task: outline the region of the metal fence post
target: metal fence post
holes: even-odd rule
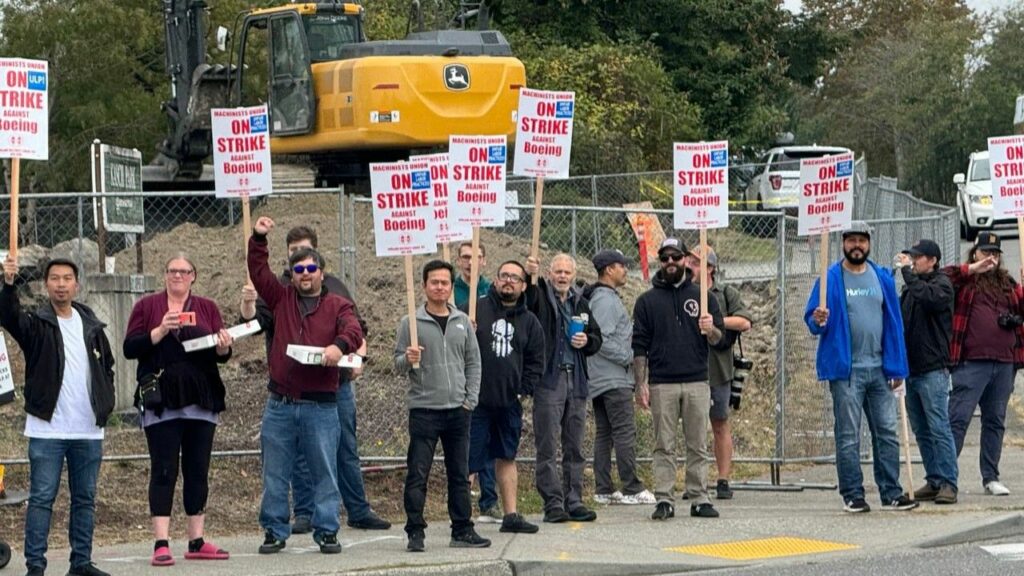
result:
[[[600,215],[595,211],[592,215],[592,222],[594,237],[594,252],[598,251],[603,248],[602,244],[601,229],[599,224],[600,220]],[[596,175],[591,175],[591,188],[592,206],[596,208],[598,207],[596,180]]]
[[[571,254],[575,259],[577,256],[577,211],[574,206],[571,213]]]
[[[339,242],[338,246],[339,264],[339,276],[354,298],[356,297],[355,286],[350,282],[347,258],[345,249],[346,245],[345,222],[345,217],[346,211],[343,185],[338,187],[338,226]]]
[[[84,238],[83,196],[79,195],[77,199],[77,217],[78,241],[75,252],[75,256],[76,262],[80,270],[84,272],[85,268],[82,255]],[[88,274],[82,273],[79,278],[83,281],[87,278]],[[88,286],[85,286],[87,291]]]
[[[773,486],[781,484],[781,465],[785,458],[785,398],[786,376],[786,327],[787,323],[786,280],[787,276],[786,271],[787,246],[786,241],[786,217],[784,211],[777,216],[778,220],[777,230],[778,236],[778,259],[777,282],[778,313],[776,335],[776,365],[775,452],[774,457],[776,462],[771,465],[771,478]]]

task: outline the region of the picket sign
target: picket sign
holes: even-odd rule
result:
[[[451,226],[468,225],[472,227],[472,255],[468,313],[471,321],[475,321],[477,298],[477,288],[479,284],[479,262],[475,257],[479,249],[479,227],[484,226],[504,226],[506,213],[506,170],[507,144],[505,136],[453,136],[449,139],[449,188],[450,192],[449,217]]]
[[[433,208],[430,163],[422,159],[412,162],[370,163],[370,179],[373,203],[375,250],[378,257],[403,256],[405,261],[406,295],[411,347],[418,347],[415,299],[415,289],[412,256],[416,254],[430,254],[436,251],[438,221],[433,216]],[[417,362],[413,367],[420,367]]]
[[[1015,136],[993,137],[988,139],[988,144],[993,202],[993,220],[1008,219],[1016,216],[1018,228],[1018,244],[1020,248],[1024,234],[1024,134]]]
[[[674,213],[673,227],[677,229],[699,229],[700,258],[700,315],[708,314],[707,229],[728,227],[728,206],[729,154],[727,141],[713,141],[715,142],[675,143],[673,147],[674,180],[673,185]]]
[[[0,103],[0,157],[11,158],[9,255],[17,261],[19,229],[20,159],[48,160],[48,61],[17,58],[0,58],[0,89],[5,94]]]
[[[544,187],[544,179],[549,178],[564,179],[569,177],[575,98],[575,92],[548,91],[520,88],[517,122],[516,146],[513,173],[518,176],[536,177],[535,198],[531,245],[531,258],[538,259]],[[532,279],[535,284],[539,278],[535,274]]]
[[[853,181],[854,157],[852,151],[842,154],[802,159],[800,164],[798,228],[798,235],[805,236],[820,233],[821,239],[820,253],[819,307],[827,309],[827,278],[829,246],[829,233],[849,228],[852,222],[854,191]]]

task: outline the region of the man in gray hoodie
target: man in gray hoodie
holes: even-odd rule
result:
[[[448,508],[451,521],[451,547],[488,547],[492,542],[479,536],[472,526],[468,468],[470,417],[478,402],[481,374],[481,358],[478,342],[468,316],[448,303],[455,277],[452,264],[434,259],[423,267],[423,288],[428,302],[418,308],[415,319],[418,333],[418,347],[411,344],[408,316],[403,317],[398,329],[394,360],[397,371],[408,375],[410,386],[407,396],[410,440],[407,456],[407,474],[404,492],[404,505],[407,516],[408,551],[419,552],[426,550],[424,545],[426,523],[423,516],[428,478],[438,440],[442,442],[448,489]]]
[[[594,448],[594,466],[596,486],[594,501],[601,504],[656,504],[655,496],[643,484],[636,474],[635,446],[636,436],[633,393],[634,379],[632,371],[633,357],[631,340],[633,328],[632,321],[617,291],[628,283],[627,261],[619,250],[604,250],[595,255],[592,261],[599,276],[597,282],[587,287],[583,296],[589,300],[592,318],[600,328],[603,338],[601,347],[596,354],[587,358],[589,379],[589,396],[593,404],[596,429]],[[611,474],[611,455],[614,447],[622,491],[615,489]]]

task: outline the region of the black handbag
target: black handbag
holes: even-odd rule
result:
[[[137,391],[137,405],[140,411],[151,410],[156,410],[162,407],[163,403],[160,387],[160,381],[162,370],[155,373],[146,374],[139,379]]]

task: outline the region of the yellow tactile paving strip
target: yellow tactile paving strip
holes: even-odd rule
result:
[[[819,553],[856,549],[860,546],[835,542],[789,537],[775,537],[771,538],[700,545],[673,547],[665,549],[667,551],[706,556],[732,560],[753,560]]]

